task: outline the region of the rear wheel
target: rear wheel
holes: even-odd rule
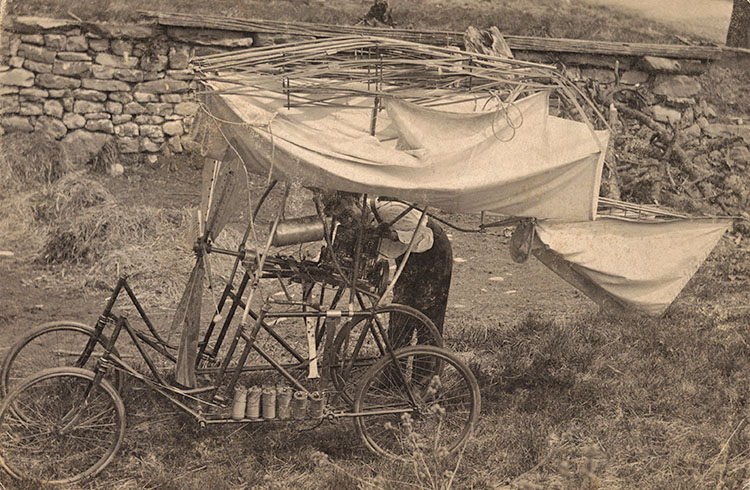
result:
[[[380,329],[385,332],[394,350],[402,347],[420,345],[442,346],[442,337],[432,321],[425,315],[412,307],[396,304],[379,307],[373,314],[356,318],[350,321],[341,328],[334,342],[333,351],[336,355],[331,364],[330,376],[337,390],[348,403],[353,402],[357,384],[364,373],[378,360],[387,354],[386,344],[380,333]]]
[[[442,348],[421,345],[402,349],[396,352],[396,362],[390,357],[384,358],[370,368],[359,385],[354,402],[354,412],[361,415],[355,419],[356,429],[367,447],[375,453],[399,459],[409,458],[417,452],[435,451],[437,455],[454,452],[461,448],[472,432],[480,411],[480,394],[477,382],[469,368],[452,353]]]
[[[45,370],[21,382],[5,399],[0,410],[0,465],[14,478],[53,484],[68,484],[97,474],[111,461],[123,441],[125,426],[125,409],[119,394],[106,379],[96,380],[93,372],[78,368],[63,367]],[[23,412],[23,417],[18,417],[17,408]]]
[[[95,338],[95,330],[91,327],[81,323],[66,321],[58,321],[44,324],[30,331],[11,346],[4,359],[0,373],[0,394],[7,395],[20,381],[37,372],[49,368],[66,366],[93,369],[96,362],[101,356],[108,342],[107,338],[103,336],[98,340],[91,353],[84,355],[84,351],[90,339]],[[123,374],[117,369],[108,377],[117,390],[121,388]],[[112,352],[117,355],[117,351]]]

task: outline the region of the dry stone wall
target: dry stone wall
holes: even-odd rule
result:
[[[167,148],[176,153],[183,151],[183,135],[189,130],[199,106],[195,100],[196,78],[188,63],[195,48],[182,39],[176,39],[160,27],[152,25],[87,24],[69,20],[17,17],[4,25],[3,59],[0,68],[0,133],[19,131],[46,131],[55,138],[76,141],[113,137],[122,154],[144,153],[153,157]]]

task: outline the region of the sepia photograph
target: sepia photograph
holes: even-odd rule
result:
[[[0,0],[0,490],[371,490],[750,490],[750,0]]]

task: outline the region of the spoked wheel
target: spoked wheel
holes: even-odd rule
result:
[[[418,451],[455,452],[462,446],[471,434],[480,410],[480,396],[478,384],[471,372],[455,355],[442,348],[427,346],[416,346],[402,349],[396,353],[397,364],[390,358],[383,358],[368,371],[358,387],[354,404],[354,412],[361,415],[355,419],[356,429],[367,447],[376,453],[399,459],[406,458]],[[434,366],[440,366],[438,374]]]
[[[430,319],[418,310],[408,306],[396,304],[391,304],[377,309],[373,314],[351,320],[341,328],[334,342],[334,351],[336,355],[331,364],[330,375],[335,387],[347,402],[353,402],[357,384],[365,372],[378,360],[388,353],[378,326],[382,327],[394,349],[417,345],[442,346],[442,337]]]
[[[96,362],[101,356],[108,342],[107,338],[103,336],[98,340],[92,352],[85,354],[84,352],[89,340],[95,336],[95,331],[92,327],[75,322],[59,321],[44,324],[30,331],[16,342],[5,356],[0,373],[0,395],[7,395],[20,381],[33,374],[45,369],[66,366],[93,369]],[[123,374],[116,369],[107,377],[118,391],[121,387]],[[117,355],[117,351],[112,352]]]
[[[14,478],[31,480],[53,484],[68,484],[97,474],[111,461],[122,442],[125,429],[125,410],[122,400],[112,385],[105,378],[94,384],[95,373],[84,369],[65,367],[45,370],[19,384],[5,399],[0,410],[0,465]],[[23,411],[24,417],[19,417],[16,413],[16,406]]]

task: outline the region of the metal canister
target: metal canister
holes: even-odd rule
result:
[[[276,391],[275,387],[267,387],[262,390],[261,402],[262,408],[262,415],[263,419],[276,419]]]
[[[292,391],[291,387],[281,386],[277,388],[277,415],[280,420],[288,420],[291,416],[291,411]]]
[[[248,389],[247,398],[246,410],[245,414],[246,418],[253,419],[260,419],[261,388],[257,386],[253,386]]]
[[[323,393],[316,391],[309,395],[308,417],[313,418],[321,418],[324,416],[325,398]]]
[[[241,385],[237,385],[234,394],[232,412],[231,416],[233,420],[240,420],[244,418],[246,407],[247,389]]]
[[[318,215],[312,215],[303,217],[281,220],[278,224],[274,235],[272,241],[272,246],[285,246],[321,240],[324,238],[324,226]]]
[[[295,391],[293,395],[292,406],[292,415],[294,419],[303,419],[307,418],[308,396],[306,392],[300,391]]]

